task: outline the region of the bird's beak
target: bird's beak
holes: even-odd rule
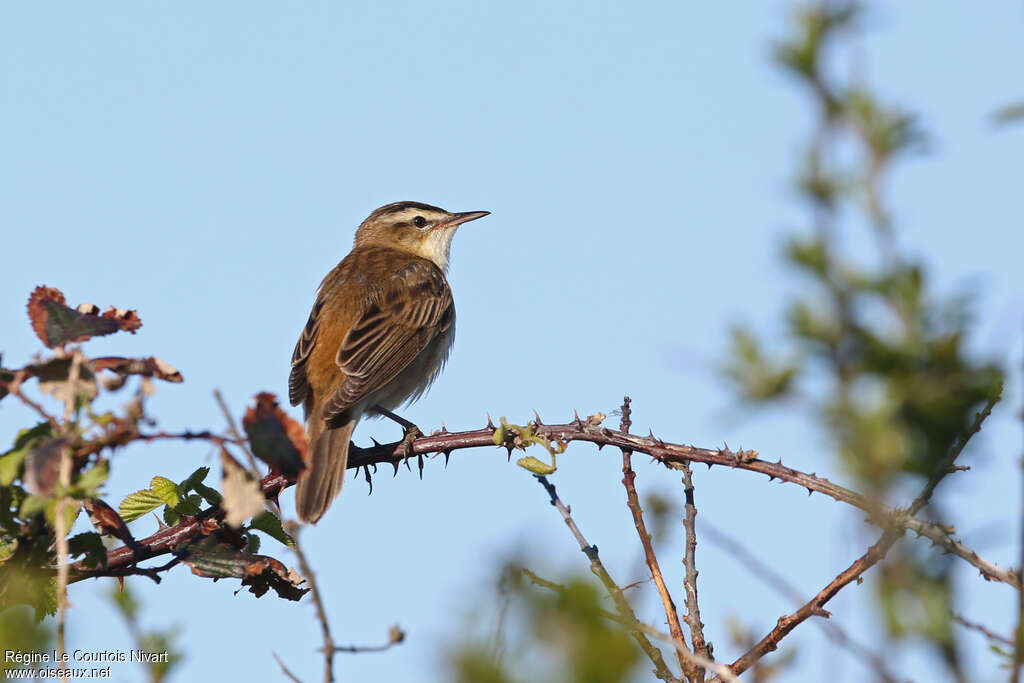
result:
[[[438,224],[435,228],[440,228],[455,227],[464,223],[478,219],[487,216],[491,212],[485,211],[471,211],[452,214],[450,218]]]

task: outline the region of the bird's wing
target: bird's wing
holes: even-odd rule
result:
[[[318,296],[306,324],[294,350],[291,362],[291,370],[289,378],[289,399],[292,406],[298,405],[306,400],[308,393],[308,381],[306,369],[306,363],[314,346],[320,325],[319,314],[324,304],[322,292]]]
[[[323,407],[323,417],[330,424],[350,407],[385,386],[402,372],[437,336],[450,328],[454,320],[454,306],[451,291],[440,269],[428,261],[418,259],[409,263],[391,277],[348,332],[337,351],[336,361],[346,378]]]

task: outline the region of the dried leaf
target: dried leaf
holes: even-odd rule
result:
[[[308,446],[304,429],[300,423],[286,414],[279,406],[274,393],[262,392],[255,397],[255,405],[248,408],[242,422],[249,439],[254,455],[268,464],[272,470],[293,478],[303,469],[308,458]]]
[[[98,393],[93,370],[87,358],[80,356],[78,371],[78,380],[73,386],[69,383],[69,378],[74,355],[53,358],[41,363],[28,366],[24,369],[28,376],[38,377],[40,390],[62,402],[66,402],[78,396],[83,396],[90,400],[94,399]]]
[[[280,597],[291,600],[299,600],[309,589],[298,588],[306,580],[295,571],[287,568],[280,561],[268,556],[233,551],[221,544],[212,549],[194,551],[183,557],[183,561],[191,567],[194,574],[202,577],[218,579],[223,578],[241,578],[243,585],[248,586],[250,591],[258,597],[263,595],[272,588]]]
[[[123,377],[130,375],[140,375],[146,377],[152,377],[175,383],[183,382],[182,374],[172,366],[161,359],[154,357],[139,359],[131,359],[120,357],[102,357],[91,360],[93,368],[97,371],[109,370]]]
[[[265,499],[257,480],[226,452],[222,451],[221,456],[223,475],[222,484],[223,498],[221,505],[225,512],[225,523],[232,527],[239,527],[250,517],[261,512],[264,508]]]
[[[86,341],[92,337],[106,335],[119,331],[128,331],[134,333],[141,325],[141,321],[135,311],[121,309],[109,308],[101,314],[96,306],[89,304],[81,304],[77,310],[66,305],[63,293],[56,288],[40,286],[31,293],[28,305],[28,312],[33,329],[42,342],[49,348],[55,348],[70,343]]]

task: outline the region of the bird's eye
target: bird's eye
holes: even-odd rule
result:
[[[423,228],[426,224],[426,219],[422,216],[417,215],[413,220],[413,222],[417,228]]]

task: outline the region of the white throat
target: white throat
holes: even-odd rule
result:
[[[445,274],[448,268],[451,243],[458,226],[454,226],[430,231],[420,245],[420,256],[429,260],[436,264]]]

